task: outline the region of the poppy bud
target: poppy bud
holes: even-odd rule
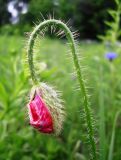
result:
[[[30,125],[31,125],[36,128],[41,132],[46,133],[52,133],[53,131],[53,124],[52,117],[46,105],[42,99],[39,95],[35,94],[34,99],[29,103],[28,107],[29,111]]]
[[[58,96],[59,95],[53,88],[49,86],[42,82],[40,86],[36,86],[32,88],[30,95],[30,101],[28,105],[28,112],[30,121],[30,125],[37,129],[39,131],[43,133],[53,134],[58,135],[60,132],[61,131],[65,115],[64,109],[61,101]]]

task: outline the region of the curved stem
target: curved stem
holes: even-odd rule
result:
[[[69,28],[67,27],[68,26],[59,20],[51,19],[50,20],[46,20],[41,23],[37,26],[35,28],[33,32],[31,33],[30,38],[28,44],[28,59],[30,71],[32,79],[34,84],[37,84],[38,82],[37,78],[34,71],[33,56],[33,49],[34,43],[38,33],[46,26],[55,24],[56,25],[62,29],[64,31],[69,42],[69,43],[72,53],[74,63],[77,75],[80,87],[80,88],[82,92],[84,107],[85,114],[87,127],[89,142],[90,142],[91,154],[91,159],[96,160],[97,160],[96,147],[94,137],[94,131],[93,129],[91,115],[89,106],[88,97],[86,91],[85,85],[83,80],[82,77],[81,69],[79,63],[77,55],[76,48],[73,35]]]

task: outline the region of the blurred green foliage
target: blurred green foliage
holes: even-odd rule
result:
[[[110,16],[111,18],[112,16],[112,20],[110,21],[108,20],[104,21],[106,26],[110,27],[105,31],[105,35],[101,36],[98,37],[102,40],[103,40],[104,43],[108,43],[106,42],[110,43],[111,46],[112,44],[112,49],[114,45],[115,46],[118,40],[120,40],[121,35],[120,26],[121,9],[121,5],[120,0],[115,0],[116,4],[116,8],[114,9],[110,9],[107,11]]]
[[[97,34],[106,33],[102,38],[105,43],[100,43],[89,41],[80,42],[78,46],[82,57],[87,57],[81,61],[82,66],[88,66],[88,70],[84,71],[84,78],[88,80],[89,92],[91,96],[90,101],[92,105],[96,119],[98,119],[95,127],[97,128],[97,135],[96,139],[100,140],[97,145],[99,149],[100,160],[113,159],[120,160],[121,154],[120,150],[121,142],[121,119],[117,114],[119,113],[121,106],[121,77],[120,73],[121,67],[121,59],[120,42],[116,41],[120,39],[120,0],[111,1],[97,0],[78,0],[74,1],[70,0],[67,1],[63,0],[44,1],[38,0],[29,0],[29,10],[26,15],[22,16],[19,24],[11,26],[8,22],[9,15],[4,12],[6,7],[6,1],[0,1],[0,4],[5,4],[1,7],[0,14],[0,26],[1,24],[0,32],[2,35],[0,38],[0,160],[31,160],[35,159],[50,160],[64,159],[71,160],[88,160],[88,152],[86,147],[84,133],[85,133],[85,129],[83,125],[83,118],[81,114],[82,109],[80,95],[75,75],[70,73],[74,71],[70,56],[66,54],[67,47],[65,44],[65,40],[60,42],[56,40],[51,40],[47,38],[37,39],[35,47],[36,51],[34,54],[35,67],[37,71],[38,78],[42,81],[46,81],[56,86],[63,94],[63,98],[65,101],[65,105],[67,112],[67,116],[62,134],[58,137],[44,135],[39,133],[28,125],[28,118],[26,106],[28,102],[29,98],[28,98],[31,87],[31,80],[26,77],[26,73],[24,69],[25,52],[24,47],[26,42],[22,43],[23,39],[20,35],[30,30],[33,21],[36,22],[37,18],[42,19],[41,14],[39,18],[39,14],[40,10],[45,18],[49,12],[52,16],[54,10],[55,18],[61,17],[59,18],[67,20],[71,17],[71,24],[80,31],[82,38],[96,38]],[[105,58],[105,52],[116,52],[118,56],[116,59],[111,62]],[[105,22],[109,27],[109,29],[105,31],[106,26],[104,26]],[[107,11],[107,8],[113,8],[113,10],[111,9]],[[3,18],[1,16],[3,12]]]
[[[20,22],[15,28],[14,25],[12,31],[17,30],[18,33],[23,34],[24,32],[29,30],[29,26],[34,25],[31,23],[35,22],[35,24],[38,20],[42,20],[40,13],[41,12],[46,19],[48,14],[54,15],[55,18],[60,19],[67,21],[70,19],[70,24],[78,30],[79,30],[80,34],[80,38],[97,38],[97,35],[102,34],[104,34],[106,28],[107,28],[104,23],[104,20],[111,20],[111,17],[107,14],[107,9],[113,9],[117,6],[116,5],[114,0],[107,1],[103,0],[76,0],[77,1],[69,0],[42,0],[31,0],[27,1],[29,5],[28,13],[24,15],[21,15]],[[7,11],[7,1],[1,0],[0,3],[1,8],[0,11],[0,25],[2,26],[8,24],[10,16]],[[9,30],[11,28],[8,28],[8,32]],[[4,32],[2,28],[2,33]]]
[[[24,70],[22,61],[23,54],[25,54],[25,50],[23,50],[22,38],[18,36],[10,37],[12,36],[1,36],[0,41],[0,160],[31,160],[35,159],[50,160],[55,160],[59,159],[63,160],[68,159],[83,160],[88,159],[86,144],[82,143],[85,138],[82,133],[86,132],[82,126],[82,122],[80,110],[82,109],[80,95],[77,89],[76,77],[72,74],[73,70],[71,59],[67,53],[67,47],[62,40],[62,42],[55,40],[45,39],[39,40],[38,50],[36,50],[35,57],[36,61],[35,66],[41,68],[40,64],[45,63],[45,67],[38,74],[41,80],[46,81],[56,86],[63,94],[63,98],[65,101],[65,105],[67,112],[67,117],[62,134],[58,137],[49,136],[41,134],[28,125],[27,115],[25,114],[26,110],[26,105],[28,101],[28,97],[31,86],[31,81],[27,79]],[[105,113],[106,137],[105,145],[106,153],[106,157],[108,157],[111,135],[115,114],[121,107],[120,105],[121,97],[121,77],[120,73],[121,67],[121,56],[119,51],[118,58],[111,62],[104,58],[105,48],[103,44],[88,41],[79,43],[79,47],[82,56],[86,58],[81,61],[82,66],[88,66],[88,70],[84,71],[84,77],[88,80],[89,92],[92,95],[90,100],[95,114],[97,115],[97,120],[100,113],[100,93],[101,91],[103,95]],[[120,160],[121,154],[120,150],[121,142],[121,119],[119,118],[116,124],[116,134],[114,144],[113,158],[116,160]],[[98,129],[99,125],[97,121],[97,138],[98,140],[99,131]]]

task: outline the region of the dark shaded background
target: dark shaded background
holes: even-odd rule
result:
[[[71,25],[75,27],[75,29],[79,30],[80,34],[80,38],[85,39],[83,38],[90,39],[96,39],[98,34],[104,34],[105,29],[106,31],[106,25],[105,27],[104,20],[112,19],[111,18],[108,14],[107,10],[110,8],[115,8],[115,1],[113,0],[108,1],[102,0],[51,0],[24,0],[24,2],[27,2],[29,6],[27,14],[21,15],[20,21],[19,24],[12,26],[7,24],[10,24],[9,19],[11,15],[7,11],[7,6],[8,0],[0,0],[0,31],[1,33],[5,32],[9,34],[17,33],[22,34],[27,31],[30,30],[31,26],[33,26],[33,22],[35,22],[39,19],[43,19],[40,15],[40,11],[43,15],[43,16],[47,18],[47,14],[51,14],[52,15],[54,11],[55,18],[60,18],[66,21],[70,20],[71,18]],[[4,25],[4,30],[3,28]]]

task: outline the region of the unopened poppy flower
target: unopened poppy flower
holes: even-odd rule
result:
[[[33,99],[29,104],[28,107],[29,111],[30,123],[33,127],[37,128],[40,132],[47,133],[52,133],[53,131],[53,123],[51,114],[46,105],[42,99],[39,95],[35,94],[34,98]]]
[[[111,61],[115,59],[115,57],[116,59],[118,55],[116,54],[118,53],[113,52],[109,52],[105,54],[105,58],[106,58]]]
[[[60,132],[62,128],[63,123],[65,115],[64,109],[62,104],[62,100],[58,97],[59,94],[51,87],[45,84],[46,83],[41,83],[41,85],[40,86],[36,86],[32,88],[30,95],[30,101],[28,104],[28,110],[30,125],[37,129],[39,131],[43,133],[53,134],[58,135]]]

